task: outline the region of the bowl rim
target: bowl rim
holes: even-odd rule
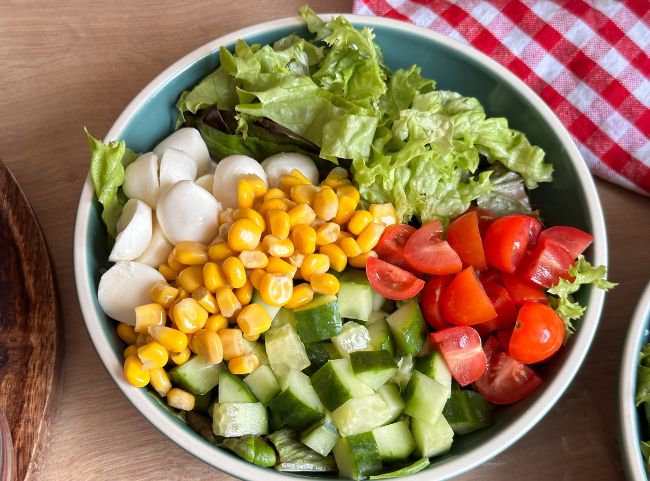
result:
[[[134,389],[123,379],[121,366],[104,336],[93,303],[96,293],[92,291],[87,277],[86,262],[88,251],[86,244],[90,207],[93,200],[93,186],[88,174],[79,200],[74,235],[74,269],[77,294],[85,324],[92,342],[103,364],[122,393],[151,424],[182,448],[211,466],[241,479],[254,480],[262,476],[270,481],[287,481],[288,475],[265,468],[261,468],[201,442],[196,435],[191,435],[161,409],[151,410],[145,400],[146,393],[142,390]],[[444,479],[464,473],[501,453],[530,430],[553,406],[571,383],[588,352],[598,325],[604,301],[604,292],[592,288],[587,304],[589,308],[581,321],[581,326],[572,339],[573,347],[553,381],[547,383],[544,391],[532,405],[492,438],[463,454],[409,477],[414,481],[425,481],[431,479]],[[342,15],[354,24],[371,27],[378,26],[422,37],[439,44],[466,58],[470,58],[487,70],[491,71],[528,100],[541,115],[565,148],[585,193],[588,215],[592,225],[594,239],[593,250],[594,263],[607,265],[607,241],[604,217],[594,181],[583,159],[568,132],[552,111],[522,80],[482,52],[431,30],[393,19],[344,13],[321,13],[320,18],[327,19]],[[187,69],[196,61],[217,51],[220,46],[230,44],[240,38],[285,27],[302,26],[303,22],[298,15],[260,23],[234,31],[206,43],[175,62],[152,80],[127,106],[117,119],[103,141],[116,140],[129,119],[146,103],[148,98],[164,87],[167,82]]]
[[[650,319],[650,282],[648,282],[637,304],[630,324],[628,328],[621,360],[618,403],[620,442],[625,469],[630,479],[637,481],[647,481],[648,477],[644,466],[644,462],[639,445],[639,423],[637,409],[634,401],[637,381],[637,372],[639,356],[642,346],[648,339]]]

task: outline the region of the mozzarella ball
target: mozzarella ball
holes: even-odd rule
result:
[[[143,254],[150,242],[152,237],[152,212],[150,207],[142,201],[137,199],[130,199],[124,206],[122,213],[117,223],[117,236],[112,250],[109,257],[109,261],[114,262],[132,260]]]
[[[172,148],[166,148],[163,152],[160,159],[160,165],[159,169],[160,175],[160,191],[162,192],[173,184],[182,180],[195,180],[197,173],[197,168],[196,163],[189,155],[182,151]]]
[[[167,239],[161,229],[155,215],[153,217],[153,227],[151,241],[142,255],[135,259],[135,261],[157,268],[161,264],[166,262],[169,254],[173,248],[172,244]]]
[[[254,174],[260,177],[268,186],[267,176],[262,166],[254,159],[250,157],[242,155],[231,155],[221,160],[217,165],[214,175],[213,194],[216,199],[222,204],[223,208],[237,208],[237,189],[240,178],[246,175]]]
[[[195,183],[200,186],[202,187],[207,191],[211,193],[214,182],[214,175],[212,174],[206,174],[196,179]]]
[[[153,150],[156,155],[161,156],[163,151],[169,148],[173,148],[184,152],[195,160],[197,167],[197,173],[199,176],[208,172],[211,167],[211,158],[207,147],[198,130],[194,128],[186,127],[176,131],[159,143]]]
[[[110,317],[118,321],[131,325],[135,325],[135,307],[150,303],[149,292],[154,283],[165,280],[163,276],[155,269],[147,265],[137,262],[126,261],[117,263],[104,273],[100,280],[98,288],[98,300],[104,312]]]
[[[129,199],[138,199],[146,203],[151,207],[155,207],[159,194],[158,156],[152,152],[141,155],[133,162],[126,167],[123,185],[122,185],[124,193]]]
[[[319,173],[317,168],[312,159],[305,155],[297,153],[281,153],[266,158],[261,164],[268,177],[269,188],[279,187],[280,177],[285,174],[289,174],[295,169],[299,171],[316,186],[319,182]]]
[[[192,241],[207,243],[216,236],[218,229],[218,217],[221,207],[218,201],[207,191],[190,180],[184,180],[176,183],[160,194],[156,209],[156,217],[166,238],[174,245],[182,241]]]

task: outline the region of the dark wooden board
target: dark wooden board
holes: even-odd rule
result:
[[[53,274],[45,242],[39,226],[27,199],[9,170],[0,161],[0,406],[8,422],[12,437],[17,481],[35,479],[42,453],[47,443],[55,402],[58,397],[57,379],[60,366],[61,346],[58,333],[59,317]]]

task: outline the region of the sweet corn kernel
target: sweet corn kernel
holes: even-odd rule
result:
[[[267,212],[269,223],[270,230],[272,235],[280,239],[284,239],[288,237],[290,230],[290,220],[289,215],[285,211],[277,209],[273,209]]]
[[[291,199],[298,204],[307,204],[311,205],[316,194],[320,190],[319,187],[309,184],[301,184],[291,187]]]
[[[180,331],[186,333],[192,333],[204,327],[208,317],[208,313],[204,308],[200,306],[198,302],[192,298],[187,298],[174,305],[173,310],[173,316],[174,322]],[[219,303],[218,290],[217,292],[217,301],[219,304],[220,309],[222,305]]]
[[[265,268],[268,263],[268,258],[265,253],[257,250],[248,250],[242,251],[239,255],[239,259],[244,267],[247,269],[252,269]]]
[[[350,221],[354,213],[359,201],[347,195],[339,195],[339,203],[337,211],[333,221],[340,225],[343,225]]]
[[[171,389],[172,387],[169,376],[166,371],[162,368],[154,368],[149,371],[150,373],[150,384],[154,389],[161,397],[165,397]]]
[[[331,244],[324,245],[320,247],[319,252],[326,255],[329,259],[331,268],[338,272],[342,272],[345,268],[347,264],[347,257],[345,253],[342,248],[338,245],[334,243],[329,243]]]
[[[237,328],[227,328],[219,331],[218,334],[221,338],[223,349],[223,359],[228,360],[241,355],[244,354],[245,348],[242,331]]]
[[[256,198],[262,197],[267,193],[268,189],[267,184],[258,176],[254,174],[247,174],[241,178],[244,179],[252,186],[254,194]]]
[[[356,268],[366,268],[366,262],[368,257],[378,257],[376,251],[368,251],[370,252],[363,253],[353,257],[349,257],[348,260],[349,265]]]
[[[246,273],[245,268],[241,261],[236,257],[229,257],[222,263],[222,269],[229,284],[232,288],[238,288],[243,286],[246,282]]]
[[[306,255],[314,253],[316,248],[316,241],[317,235],[315,229],[308,225],[296,225],[293,229],[291,236],[295,249],[301,254]]]
[[[219,223],[219,224],[230,223],[234,222],[233,212],[234,210],[233,208],[229,207],[220,212],[218,217]]]
[[[270,316],[264,307],[258,304],[249,304],[243,308],[237,317],[237,324],[244,335],[251,336],[255,336],[267,331],[270,328],[272,320]]]
[[[288,258],[288,262],[293,266],[299,269],[304,261],[305,255],[298,252],[294,252],[294,254]]]
[[[243,338],[247,341],[251,341],[249,342],[254,343],[259,339],[260,335],[261,334],[257,334],[252,336],[244,335],[243,334]]]
[[[289,275],[292,277],[294,276],[298,268],[278,257],[273,257],[273,256],[269,258],[269,262],[266,268],[266,273],[277,274]]]
[[[274,198],[263,202],[263,204],[259,207],[258,212],[264,217],[268,211],[273,210],[277,210],[288,211],[289,209],[288,204],[289,200],[285,198],[279,199],[281,198]]]
[[[190,393],[183,390],[179,388],[172,388],[168,393],[166,397],[168,405],[173,408],[178,409],[184,411],[192,411],[195,406],[195,397]]]
[[[185,333],[173,328],[165,326],[150,326],[148,329],[148,334],[158,343],[164,347],[164,348],[173,353],[179,353],[185,350],[188,344],[188,337]]]
[[[312,208],[307,204],[300,204],[288,211],[290,222],[291,228],[299,225],[310,225],[316,217],[316,214]]]
[[[179,272],[177,280],[178,285],[190,294],[198,288],[204,286],[203,265],[192,265],[185,268]]]
[[[163,308],[168,309],[177,297],[178,293],[178,289],[170,285],[163,281],[157,281],[152,287],[149,292],[149,295],[152,301],[160,304]]]
[[[164,325],[166,320],[167,314],[164,308],[160,305],[156,303],[152,303],[144,305],[138,306],[135,309],[135,318],[136,316],[134,331],[139,334],[148,332],[148,326],[157,325]]]
[[[124,362],[124,373],[125,377],[130,384],[136,387],[144,387],[150,382],[150,375],[149,371],[143,368],[141,361],[137,355],[131,355],[126,358]]]
[[[272,306],[281,306],[287,303],[291,299],[293,288],[292,276],[288,275],[275,274],[267,273],[262,280],[259,291],[263,301]]]
[[[253,286],[256,290],[259,290],[260,285],[263,278],[266,274],[266,271],[262,269],[255,269],[250,273],[249,278]],[[268,261],[267,264],[268,266]]]
[[[239,219],[233,223],[228,232],[228,244],[232,250],[240,252],[244,250],[254,250],[260,242],[262,231],[254,222],[249,219]]]
[[[324,254],[308,254],[305,258],[300,269],[301,274],[303,278],[308,282],[313,274],[318,274],[325,273],[329,270],[330,266],[330,262],[328,257]]]
[[[172,251],[173,256],[182,264],[187,265],[202,265],[208,261],[208,246],[199,242],[183,241],[175,246]]]
[[[253,290],[253,286],[250,280],[247,280],[245,284],[241,287],[234,290],[235,295],[239,301],[242,306],[246,306],[246,305],[250,304],[252,298]]]
[[[307,183],[310,184],[312,183],[310,179],[303,174],[300,170],[296,169],[292,169],[290,173],[293,176],[297,178],[302,180],[302,181]]]
[[[136,344],[137,334],[133,327],[124,323],[119,323],[116,329],[118,336],[123,341],[128,345]]]
[[[201,329],[192,335],[192,344],[196,353],[208,364],[212,365],[220,363],[223,359],[223,348],[221,339],[217,333],[207,329]]]
[[[374,218],[368,211],[363,210],[359,210],[354,213],[352,217],[348,223],[348,231],[355,235],[359,235],[369,224],[373,222]]]
[[[203,277],[205,286],[208,290],[212,292],[216,292],[220,287],[224,287],[228,286],[228,283],[221,267],[217,263],[207,262],[203,267]]]
[[[340,232],[340,228],[339,224],[332,222],[327,222],[320,226],[316,231],[316,245],[321,246],[335,242],[338,238]]]
[[[377,244],[385,228],[383,224],[373,222],[368,225],[357,237],[357,243],[363,252],[367,252],[373,249]]]
[[[287,238],[281,239],[273,235],[269,234],[264,237],[262,244],[264,248],[271,256],[278,257],[288,257],[292,255],[294,251],[294,245],[291,239]]]
[[[208,255],[211,260],[216,261],[222,261],[228,257],[236,255],[235,251],[231,249],[227,242],[219,242],[209,247],[208,251]]]
[[[137,355],[138,346],[134,344],[132,344],[125,348],[123,352],[123,358],[125,359],[132,355]]]
[[[311,182],[302,175],[298,176],[292,174],[294,173],[284,174],[280,176],[279,184],[279,188],[289,195],[293,186],[305,184],[310,186]]]
[[[392,203],[386,203],[382,204],[371,204],[368,209],[371,215],[373,215],[375,222],[382,224],[386,226],[392,225],[397,223],[397,218],[396,214],[395,209]]]
[[[263,232],[266,228],[266,223],[263,216],[257,211],[251,208],[240,208],[235,210],[233,215],[235,220],[246,219],[250,220]]]
[[[341,248],[347,257],[354,257],[363,253],[357,242],[354,238],[350,237],[344,237],[338,241]]]
[[[344,185],[352,184],[348,177],[348,171],[340,167],[335,167],[328,175],[321,185],[325,185],[330,187],[334,189]]]
[[[291,299],[289,301],[285,306],[285,307],[293,309],[300,307],[307,304],[312,301],[313,297],[313,290],[309,283],[303,283],[294,287]]]
[[[237,195],[238,207],[243,208],[252,208],[255,199],[255,195],[254,190],[252,184],[245,179],[239,179],[237,187]]]
[[[146,344],[138,348],[138,356],[142,363],[143,369],[163,368],[169,359],[168,351],[160,344],[154,341]]]
[[[228,320],[224,316],[220,314],[216,314],[209,316],[204,328],[209,330],[213,332],[218,332],[222,329],[227,328],[228,324]]]
[[[191,355],[191,351],[188,346],[184,350],[178,353],[171,353],[170,357],[173,362],[177,365],[182,365],[188,361]]]
[[[228,236],[228,234],[232,225],[232,223],[224,223],[219,226],[218,231],[218,238],[222,241],[223,241],[227,240]]]
[[[310,279],[310,284],[314,292],[327,295],[333,295],[337,294],[340,288],[340,284],[337,278],[333,275],[328,273],[322,274],[313,274]]]
[[[217,302],[220,310],[221,314],[228,318],[233,316],[241,307],[241,304],[233,292],[231,288],[227,287],[222,287],[217,290],[216,295]]]
[[[204,287],[199,287],[192,293],[192,297],[198,302],[200,306],[204,308],[208,313],[213,314],[217,312],[218,308],[216,300],[212,293],[208,289]]]
[[[325,186],[314,196],[313,203],[313,209],[317,217],[325,221],[329,221],[335,217],[338,209],[339,199],[335,192],[329,187]]]
[[[145,333],[141,333],[137,335],[136,342],[136,346],[140,347],[148,343],[153,341],[153,339],[149,334]]]
[[[251,353],[231,359],[228,363],[228,367],[229,371],[233,374],[240,375],[244,375],[249,374],[259,367],[259,359],[256,355]]]
[[[271,188],[264,194],[263,198],[264,202],[265,202],[271,199],[275,199],[277,198],[281,199],[286,198],[286,196],[285,192],[278,188]]]
[[[168,264],[163,263],[158,266],[158,270],[164,278],[168,281],[172,281],[176,280],[177,276],[177,272],[171,268]]]
[[[344,196],[352,198],[357,204],[360,200],[360,194],[358,190],[352,185],[343,185],[336,188],[337,195],[340,197]]]

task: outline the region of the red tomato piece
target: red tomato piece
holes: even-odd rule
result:
[[[503,352],[509,353],[509,345],[513,330],[512,327],[508,329],[504,329],[496,331],[496,335],[501,347],[505,351]]]
[[[456,325],[472,325],[484,323],[496,317],[497,313],[488,296],[484,290],[473,268],[469,267],[456,275],[443,292],[441,298],[441,305],[443,317],[447,322]]]
[[[482,284],[491,283],[495,283],[501,285],[503,284],[501,277],[501,273],[493,268],[488,268],[487,270],[483,271],[478,274]]]
[[[498,317],[474,327],[480,327],[479,332],[483,335],[492,331],[510,327],[516,322],[518,310],[516,305],[509,295],[506,289],[502,286],[494,282],[482,282],[483,288],[491,301]]]
[[[542,380],[533,369],[513,359],[501,349],[499,342],[494,336],[490,336],[484,344],[484,349],[487,360],[487,366],[483,375],[474,384],[478,391],[489,401],[496,404],[512,404],[524,398],[533,392],[542,384]]]
[[[525,364],[531,364],[543,361],[553,355],[562,345],[565,334],[565,328],[563,322],[554,309],[542,304],[531,302],[526,302],[520,308],[516,323],[510,339],[508,352],[512,358]]]
[[[452,326],[448,323],[444,319],[442,312],[440,299],[443,291],[451,280],[451,276],[434,276],[426,282],[420,297],[420,304],[423,315],[426,321],[431,328],[435,330],[443,329]]]
[[[545,238],[538,242],[537,244],[522,263],[522,267],[520,273],[524,278],[528,279],[544,288],[548,288],[557,283],[560,277],[567,277],[569,268],[573,263],[573,259],[567,251],[557,242],[551,238]]]
[[[429,338],[432,347],[439,349],[452,375],[461,386],[465,386],[475,381],[482,376],[486,368],[486,356],[481,346],[481,338],[476,330],[468,326],[457,326],[444,329],[431,334]]]
[[[532,301],[546,304],[548,300],[543,290],[537,285],[517,275],[504,273],[500,273],[504,286],[512,300],[518,305],[520,305],[527,301]]]
[[[424,286],[424,281],[418,278],[409,272],[376,258],[368,257],[366,265],[366,274],[369,280],[371,287],[384,297],[393,300],[402,300],[411,298],[418,294]]]
[[[577,228],[566,226],[554,226],[541,231],[538,241],[539,242],[547,238],[552,239],[560,244],[569,254],[574,261],[593,241],[593,236]]]
[[[464,266],[471,266],[478,270],[485,270],[487,267],[479,226],[478,215],[476,211],[471,211],[455,219],[449,226],[447,232],[447,241],[459,256]]]
[[[529,246],[534,244],[541,229],[541,223],[531,216],[517,214],[498,218],[491,224],[486,233],[484,243],[485,256],[488,264],[503,272],[514,273],[517,269]]]
[[[386,228],[381,237],[375,249],[380,259],[404,269],[409,270],[413,268],[406,262],[404,256],[404,247],[408,239],[416,230],[416,228],[407,224],[396,224]]]
[[[478,224],[480,233],[482,238],[484,238],[487,230],[496,217],[493,213],[488,210],[480,208],[476,206],[471,206],[467,211],[475,211],[478,216]]]
[[[440,220],[434,220],[423,225],[420,229],[416,230],[407,241],[404,250],[404,255],[407,262],[416,269],[422,272],[435,275],[447,275],[456,273],[462,271],[462,263],[460,258],[447,242],[441,238],[443,228]]]

